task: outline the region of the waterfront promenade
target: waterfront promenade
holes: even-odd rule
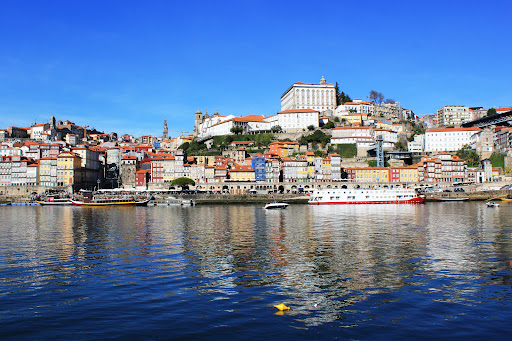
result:
[[[275,196],[284,195],[289,195],[293,197],[301,196],[316,189],[343,188],[381,188],[401,186],[405,186],[411,188],[431,188],[434,195],[453,195],[460,196],[461,192],[457,194],[453,192],[454,188],[453,184],[440,182],[427,183],[423,182],[415,183],[377,182],[326,182],[321,182],[230,182],[198,183],[195,187],[191,187],[192,191],[196,190],[200,192],[213,193],[218,193],[224,202],[226,199],[226,195],[236,195],[242,198],[252,198],[253,202],[272,200]],[[28,200],[35,193],[41,194],[50,188],[40,186],[0,186],[0,201]],[[460,187],[464,189],[463,195],[473,198],[482,198],[487,195],[492,196],[494,191],[495,192],[503,187],[512,183],[511,178],[504,181],[474,184],[470,184]],[[147,189],[153,193],[180,193],[180,190],[169,191],[169,186],[165,187],[152,187]],[[72,194],[72,187],[63,187],[58,189]],[[451,189],[452,193],[447,194],[442,191]],[[125,189],[130,192],[133,189]]]

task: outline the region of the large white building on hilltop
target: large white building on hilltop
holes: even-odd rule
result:
[[[458,127],[462,125],[463,123],[468,122],[472,120],[472,114],[469,108],[465,106],[459,105],[446,105],[439,109],[437,113],[437,120],[438,126],[442,127],[451,126]]]
[[[285,110],[278,113],[276,115],[270,116],[263,120],[268,121],[271,127],[278,126],[285,132],[300,132],[304,131],[308,129],[308,127],[313,126],[315,129],[319,127],[319,113],[317,110],[309,109],[288,109],[290,110]]]
[[[336,88],[334,84],[329,83],[328,84],[323,76],[318,84],[307,84],[300,82],[294,83],[285,91],[281,97],[281,113],[288,110],[305,109],[311,109],[322,113],[328,111],[333,113],[337,106],[336,97]]]
[[[452,152],[457,151],[465,145],[470,145],[475,142],[472,138],[473,135],[481,131],[481,129],[476,127],[472,127],[470,128],[455,128],[433,129],[427,130],[425,134],[425,147],[424,151],[427,153],[438,152]]]

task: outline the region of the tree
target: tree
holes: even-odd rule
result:
[[[383,102],[386,104],[393,104],[397,102],[393,99],[388,98],[389,99],[387,99]]]
[[[189,147],[190,143],[188,142],[183,143],[182,145],[180,145],[178,149],[183,149],[181,150],[187,151]]]
[[[335,122],[339,123],[340,121],[340,117],[336,116],[335,116],[333,120]]]
[[[380,92],[379,91],[377,98],[378,103],[381,104],[384,99],[384,95]]]
[[[314,125],[310,125],[306,128],[310,131],[313,131],[315,129]]]
[[[375,102],[381,104],[384,99],[384,97],[382,93],[380,92],[374,91],[376,90],[371,90],[369,96],[368,96],[371,102]]]
[[[240,134],[244,131],[244,128],[242,127],[232,127],[231,130],[231,132],[237,135]]]
[[[378,93],[379,94],[377,91],[371,90],[368,97],[371,102],[376,102],[378,97]]]
[[[271,130],[273,133],[277,133],[282,132],[282,127],[279,125],[275,125],[277,126],[273,126],[271,129]]]
[[[335,127],[334,123],[331,121],[327,122],[323,127],[325,129],[331,129]]]
[[[234,140],[233,136],[229,135],[227,136],[226,136],[225,140],[224,140],[226,144],[232,144],[230,143],[234,141]]]
[[[487,110],[487,116],[489,116],[496,115],[497,113],[495,108],[491,108]]]
[[[395,149],[399,150],[400,151],[406,151],[407,149],[402,141],[399,141],[395,143]]]
[[[182,177],[180,178],[175,179],[171,182],[171,186],[174,186],[181,187],[183,191],[183,189],[188,189],[188,186],[195,186],[195,182],[191,179],[186,177]]]
[[[476,151],[473,149],[468,145],[464,145],[461,149],[457,151],[456,155],[460,158],[466,161],[467,165],[471,167],[475,167],[479,165],[480,161],[480,158]]]
[[[352,101],[351,97],[343,92],[339,93],[341,94],[337,94],[337,103],[338,105],[342,105],[346,103],[346,102],[350,102]]]

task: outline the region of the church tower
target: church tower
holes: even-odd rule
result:
[[[55,129],[56,125],[56,120],[54,116],[52,115],[50,119],[50,129]]]
[[[163,132],[163,139],[167,139],[168,137],[168,130],[167,121],[168,120],[164,119]]]
[[[203,122],[203,115],[201,111],[199,110],[198,109],[196,113],[195,113],[194,132],[194,136],[198,136],[200,131],[200,126]]]

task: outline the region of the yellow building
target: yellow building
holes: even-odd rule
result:
[[[342,119],[344,119],[354,126],[363,126],[363,122],[367,120],[368,115],[366,114],[359,114],[355,113],[353,114],[349,114],[341,116]]]
[[[399,169],[400,173],[400,181],[403,182],[418,182],[418,167],[416,166],[408,166],[406,167],[396,167]]]
[[[205,166],[205,173],[204,177],[206,182],[214,182],[215,174],[215,167],[213,166]]]
[[[299,152],[299,144],[296,142],[274,142],[269,145],[269,149],[270,153],[278,155],[280,157],[289,157],[294,154]]]
[[[235,181],[255,181],[255,173],[252,167],[243,165],[244,166],[235,165],[229,172],[230,176],[230,180]]]
[[[325,180],[329,180],[331,177],[332,172],[331,165],[331,160],[328,156],[327,158],[322,159],[322,173],[323,177],[321,177]]]
[[[197,164],[203,164],[206,166],[211,166],[215,165],[215,160],[216,156],[204,156],[198,155],[200,156],[194,156],[195,159]]]
[[[360,168],[354,168],[355,174],[355,182],[389,182],[389,168],[383,167],[362,167]]]
[[[79,172],[81,165],[81,158],[76,153],[68,152],[64,152],[59,154],[57,158],[57,186],[71,186],[77,183],[81,182]]]
[[[175,178],[175,157],[171,155],[163,157],[162,164],[162,182],[167,183],[171,183]]]

